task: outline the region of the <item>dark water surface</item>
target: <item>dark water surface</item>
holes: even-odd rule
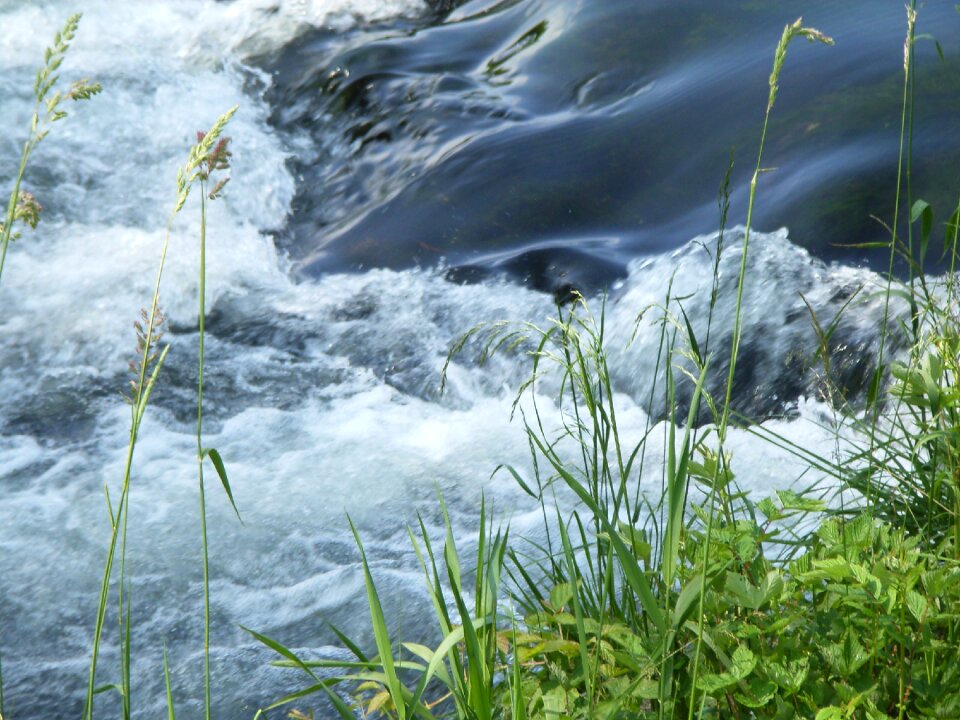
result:
[[[454,266],[466,278],[500,266],[546,287],[560,283],[559,274],[594,287],[619,273],[628,259],[673,248],[718,226],[717,189],[733,156],[731,221],[742,222],[761,129],[773,51],[785,23],[799,17],[837,40],[831,48],[796,41],[791,46],[768,136],[764,166],[755,221],[760,230],[789,226],[792,241],[822,258],[886,268],[888,254],[838,247],[884,239],[886,233],[872,215],[891,221],[898,155],[906,17],[900,2],[675,2],[529,0],[469,2],[435,21],[358,31],[347,39],[318,29],[264,62],[275,74],[272,121],[282,130],[307,132],[316,142],[317,155],[293,161],[300,181],[291,219],[281,239],[308,274],[366,267]],[[946,59],[939,60],[933,41],[919,41],[912,190],[948,215],[954,203],[960,153],[955,124],[960,17],[949,2],[929,2],[922,8],[916,32],[936,34]]]

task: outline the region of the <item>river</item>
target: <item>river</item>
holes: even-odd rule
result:
[[[836,39],[835,48],[797,42],[790,48],[764,155],[746,293],[745,337],[734,402],[767,429],[829,456],[834,447],[831,417],[808,365],[816,341],[801,294],[828,320],[861,288],[882,288],[887,251],[849,247],[885,239],[880,219],[892,217],[898,153],[905,13],[901,2],[586,0],[474,0],[449,6],[420,0],[0,0],[0,177],[8,187],[32,111],[32,81],[46,46],[71,11],[85,14],[61,74],[98,79],[105,91],[58,124],[37,151],[24,181],[45,208],[41,225],[11,247],[0,288],[0,648],[7,718],[77,717],[81,710],[109,524],[103,488],[118,492],[130,421],[123,393],[137,340],[131,324],[149,299],[177,175],[195,135],[234,103],[232,180],[208,216],[206,439],[225,459],[243,525],[208,475],[215,718],[247,717],[300,684],[295,674],[268,666],[274,656],[238,627],[250,626],[316,658],[339,653],[326,619],[368,640],[363,580],[346,514],[360,527],[392,624],[404,639],[429,638],[430,611],[404,528],[422,512],[429,529],[439,529],[438,488],[465,543],[476,531],[481,493],[518,536],[538,532],[538,508],[497,465],[532,471],[521,422],[509,420],[515,392],[532,368],[522,351],[481,365],[474,345],[451,365],[446,393],[439,393],[440,370],[455,339],[481,321],[549,324],[561,299],[577,288],[598,308],[606,292],[606,325],[622,433],[635,442],[647,427],[659,330],[647,319],[633,332],[639,311],[664,299],[671,283],[698,331],[706,326],[720,185],[732,156],[730,227],[744,222],[773,52],[783,26],[798,16]],[[127,567],[132,602],[135,716],[156,718],[165,712],[161,652],[167,645],[179,717],[202,717],[202,601],[194,438],[198,208],[191,203],[174,225],[161,296],[171,350],[142,431],[134,468]],[[946,217],[955,200],[960,134],[956,132],[960,14],[940,0],[921,7],[917,32],[937,35],[919,42],[912,189]],[[878,337],[882,302],[864,291],[837,326],[835,364],[854,396],[862,392]],[[758,493],[815,479],[795,460],[742,430],[730,441],[740,484]],[[728,347],[740,232],[731,228],[721,266],[717,347]],[[116,679],[115,616],[110,614],[100,681]],[[640,488],[654,494],[661,479],[654,461]],[[116,698],[98,698],[98,712],[115,713]],[[548,384],[540,398],[541,411],[554,407]]]

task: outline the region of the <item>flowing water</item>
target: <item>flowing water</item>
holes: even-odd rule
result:
[[[428,635],[429,613],[404,528],[420,511],[430,529],[440,526],[436,489],[443,492],[458,534],[466,541],[476,529],[482,493],[518,535],[537,532],[537,508],[507,475],[490,475],[500,462],[530,472],[527,443],[519,422],[509,422],[514,393],[531,368],[521,352],[479,366],[473,345],[451,366],[447,391],[440,396],[439,380],[447,350],[459,335],[481,321],[551,322],[558,298],[577,288],[596,300],[607,290],[606,324],[623,433],[636,442],[649,414],[659,328],[636,315],[673,288],[699,334],[705,332],[719,216],[715,194],[732,155],[731,223],[742,222],[763,113],[772,52],[784,23],[798,16],[836,38],[836,47],[792,46],[770,130],[756,226],[749,262],[743,354],[736,384],[736,406],[798,444],[830,455],[835,440],[808,361],[816,342],[801,295],[830,320],[863,285],[834,335],[835,366],[854,395],[862,389],[877,342],[883,302],[872,295],[886,253],[842,246],[884,239],[873,214],[889,220],[896,174],[905,21],[902,2],[732,2],[629,0],[476,0],[456,5],[409,0],[0,0],[0,172],[8,185],[30,117],[32,77],[54,32],[75,8],[85,13],[62,75],[98,78],[105,92],[58,125],[36,153],[25,182],[44,206],[44,221],[11,248],[0,291],[0,640],[7,718],[76,717],[80,713],[109,524],[103,486],[119,491],[130,412],[122,397],[136,340],[131,324],[149,298],[177,173],[194,135],[234,103],[232,182],[209,214],[206,441],[224,456],[244,525],[219,492],[209,492],[215,716],[246,717],[299,684],[238,626],[269,634],[313,657],[337,653],[326,619],[363,638],[366,610],[357,551],[346,529],[349,513],[364,537],[392,622],[405,639]],[[202,602],[193,425],[197,337],[197,209],[190,205],[175,225],[162,294],[172,348],[142,431],[134,468],[128,558],[134,628],[134,707],[139,718],[163,714],[161,649],[168,647],[180,717],[202,715]],[[930,40],[920,42],[912,188],[946,215],[960,157],[955,108],[960,20],[949,2],[930,2],[921,11],[918,31],[936,33],[945,59]],[[756,492],[790,486],[804,466],[744,431],[730,440],[739,481]],[[728,347],[741,234],[732,229],[721,261],[714,347]],[[103,683],[114,679],[118,661],[111,634],[101,665]],[[654,497],[661,477],[654,461],[639,486]],[[97,707],[112,714],[115,698],[106,693]],[[540,411],[554,407],[545,388]]]

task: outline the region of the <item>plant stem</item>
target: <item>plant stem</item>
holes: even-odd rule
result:
[[[205,223],[206,186],[202,178],[200,182],[201,208],[199,272],[199,340],[198,365],[197,448],[200,514],[203,560],[204,642],[205,715],[206,720],[211,720],[211,683],[209,650],[210,642],[209,571],[208,547],[203,466],[204,457],[202,443],[204,345],[205,327]]]
[[[8,247],[12,232],[17,201],[19,197],[20,189],[29,156],[34,144],[32,135],[24,144],[16,179],[9,199],[0,241],[0,275],[1,279]]]

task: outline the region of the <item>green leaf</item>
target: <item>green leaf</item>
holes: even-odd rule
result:
[[[686,619],[693,607],[694,601],[698,600],[703,586],[703,574],[698,574],[683,587],[680,593],[673,611],[672,618],[672,624],[674,628],[678,628]]]
[[[753,678],[748,685],[748,692],[739,692],[735,694],[736,700],[746,706],[752,708],[760,708],[764,707],[772,700],[776,693],[778,687],[775,683],[768,681],[763,681],[757,678]]]
[[[806,497],[790,490],[778,490],[776,494],[782,505],[784,510],[797,510],[805,512],[818,512],[824,510],[826,505],[823,501]]]
[[[867,409],[871,408],[875,406],[878,399],[881,385],[882,385],[883,375],[885,368],[885,364],[880,364],[873,373],[868,387],[867,400]]]
[[[881,581],[861,565],[855,563],[850,565],[853,575],[857,582],[863,585],[873,599],[880,599],[883,588]]]
[[[648,579],[639,566],[636,557],[613,527],[604,510],[601,509],[590,493],[563,465],[550,451],[532,429],[527,426],[528,436],[543,455],[549,459],[553,468],[561,477],[567,485],[601,522],[607,533],[616,553],[627,582],[640,599],[644,610],[661,632],[667,627],[663,611],[660,607],[653,593]]]
[[[535,499],[539,499],[540,495],[529,487],[529,485],[524,481],[515,468],[508,464],[502,464],[497,466],[491,475],[495,475],[501,468],[507,470],[525,493]]]
[[[910,220],[911,224],[919,218],[921,221],[921,233],[919,255],[921,267],[923,265],[932,228],[933,222],[933,212],[928,202],[919,198],[914,204],[911,210]]]
[[[166,646],[164,643],[163,652],[163,663],[165,686],[166,695],[168,720],[175,720],[175,715],[173,697],[171,685]]]
[[[365,663],[370,662],[368,658],[355,643],[350,640],[340,629],[331,622],[326,622],[327,626],[334,632],[347,649],[349,649],[361,662]]]
[[[739,606],[753,610],[759,609],[763,603],[764,598],[761,590],[753,585],[741,574],[732,572],[728,572],[725,581],[725,589],[733,598]]]
[[[268,637],[241,625],[241,629],[248,633],[260,642],[289,660],[296,666],[318,681],[319,679],[302,659],[290,650],[280,643]]]
[[[229,501],[241,523],[243,523],[242,519],[235,503],[233,495],[222,458],[217,450],[213,448],[205,448],[201,454],[201,458],[209,457],[213,464],[220,479]]]
[[[758,502],[756,506],[759,511],[763,514],[767,521],[774,521],[782,518],[783,514],[771,498],[765,497]]]
[[[566,606],[573,596],[574,586],[572,582],[565,582],[557,585],[550,591],[550,601],[551,605],[555,610],[559,610]]]
[[[709,695],[713,694],[719,691],[736,684],[737,680],[732,674],[728,672],[718,674],[708,673],[701,676],[697,679],[697,687],[704,692]]]
[[[756,656],[746,647],[739,644],[732,656],[728,671],[718,674],[707,673],[699,678],[697,682],[698,687],[708,694],[714,693],[731,686],[743,680],[752,673],[756,665]]]
[[[844,720],[843,712],[841,708],[834,706],[828,706],[818,711],[815,717],[815,720]]]
[[[370,616],[379,657],[386,679],[386,685],[396,708],[400,720],[406,720],[406,707],[404,703],[401,683],[397,674],[392,653],[390,637],[382,607],[373,579],[359,533],[351,518],[348,517],[348,522],[360,552]]]
[[[703,359],[699,345],[694,331],[687,315],[682,306],[678,304],[688,332],[688,339],[695,357],[698,364],[702,365]]]
[[[652,548],[645,530],[633,527],[629,524],[619,520],[618,527],[620,533],[624,540],[629,541],[632,548],[637,557],[641,559],[648,566],[651,560]],[[606,535],[602,534],[603,539],[606,539]]]
[[[828,558],[823,560],[814,560],[812,564],[814,569],[800,575],[799,579],[805,582],[809,580],[826,580],[828,579],[840,581],[851,577],[852,573],[849,563],[843,558]]]
[[[750,649],[743,645],[738,645],[732,656],[732,665],[729,672],[739,681],[744,679],[752,673],[755,668],[757,660],[755,655]]]
[[[768,676],[790,695],[798,693],[805,683],[809,668],[809,658],[805,656],[797,661],[787,661],[784,665],[777,662],[765,663],[764,667]]]
[[[848,633],[842,643],[830,643],[820,646],[820,651],[823,657],[834,672],[842,678],[848,678],[855,674],[870,658],[860,643]]]
[[[925,621],[930,602],[923,595],[913,590],[908,590],[906,594],[906,604],[911,614],[918,623]]]

